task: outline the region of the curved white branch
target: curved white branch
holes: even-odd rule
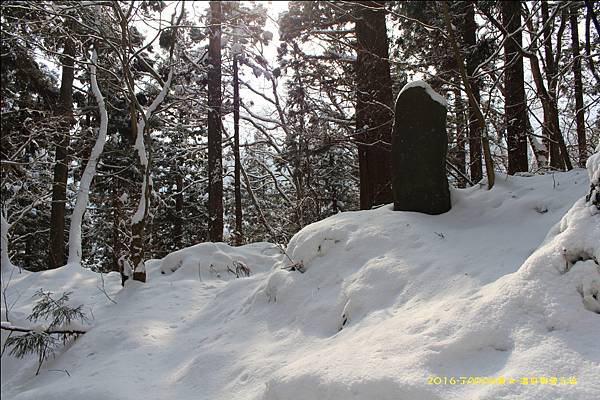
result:
[[[104,98],[98,86],[96,70],[97,54],[94,49],[90,69],[90,78],[92,91],[96,99],[100,114],[100,125],[97,138],[91,153],[80,182],[75,205],[71,219],[69,238],[69,250],[68,263],[81,263],[82,247],[81,243],[82,219],[88,204],[90,187],[96,172],[96,167],[106,141],[108,122],[108,116],[105,103]]]

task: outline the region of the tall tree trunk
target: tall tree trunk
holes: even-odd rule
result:
[[[69,248],[68,263],[81,263],[82,251],[82,226],[83,218],[88,204],[91,185],[95,175],[97,163],[102,153],[107,136],[108,116],[104,99],[97,84],[96,69],[96,65],[97,57],[96,52],[94,50],[90,67],[90,76],[91,86],[99,108],[100,116],[100,126],[98,130],[98,135],[81,178],[76,200],[71,219],[69,235]]]
[[[242,245],[244,241],[243,232],[243,218],[241,192],[241,167],[240,150],[239,127],[240,114],[239,111],[240,105],[239,88],[238,65],[237,53],[233,57],[233,84],[234,88],[233,101],[234,127],[234,145],[233,149],[234,155],[234,186],[235,208],[235,245]]]
[[[481,137],[481,143],[483,151],[483,155],[486,168],[486,173],[488,190],[492,189],[495,183],[495,177],[494,166],[489,139],[485,130],[485,118],[470,83],[466,68],[464,64],[464,60],[460,53],[460,50],[450,15],[448,4],[444,2],[441,2],[444,20],[457,67],[466,93],[469,100],[469,105],[476,113],[479,123],[483,130]]]
[[[306,132],[305,129],[305,94],[300,73],[295,65],[294,79],[299,91],[298,119],[299,129],[291,138],[292,144],[293,154],[292,158],[293,178],[296,188],[296,214],[298,230],[303,228],[306,224],[305,219],[305,207],[306,191],[307,187],[305,165],[303,158],[307,153],[304,145]]]
[[[208,121],[208,185],[209,197],[208,202],[209,224],[209,240],[213,242],[221,242],[223,238],[223,209],[222,146],[221,121],[221,3],[217,1],[210,1],[210,8],[211,12],[209,48],[209,58],[210,68],[208,72],[208,104],[209,108]]]
[[[356,25],[357,47],[356,74],[356,123],[358,147],[360,185],[360,209],[369,209],[375,205],[390,203],[393,199],[391,188],[391,127],[393,112],[392,86],[388,56],[388,42],[385,19],[384,1],[364,1],[356,3]]]
[[[576,121],[579,156],[579,166],[583,168],[586,166],[587,156],[584,113],[583,92],[580,50],[579,45],[578,22],[578,11],[577,7],[574,3],[571,7],[570,19],[572,44],[573,62],[574,85],[576,113]]]
[[[458,87],[454,92],[455,98],[456,126],[456,137],[454,151],[454,159],[455,165],[463,175],[466,175],[466,164],[465,141],[466,136],[465,134],[466,130],[465,121],[465,109],[461,91]],[[458,177],[458,187],[462,188],[466,187],[466,180],[461,176]]]
[[[594,2],[590,0],[585,0],[586,7],[587,9],[587,13],[591,18],[594,24],[597,33],[600,37],[600,23],[596,14],[594,11]]]
[[[169,90],[173,76],[173,70],[171,67],[167,80],[164,84],[160,92],[148,108],[147,110],[143,111],[141,116],[137,121],[137,129],[135,145],[139,163],[138,167],[142,174],[142,189],[136,213],[133,215],[131,223],[131,242],[130,246],[132,271],[132,279],[137,281],[146,282],[146,274],[144,257],[145,253],[146,228],[150,212],[153,188],[153,183],[151,173],[151,159],[150,154],[152,149],[147,127],[147,123],[159,106],[164,100]],[[146,142],[148,142],[149,149],[147,151]]]
[[[528,171],[527,146],[527,110],[525,99],[523,56],[519,50],[522,45],[520,2],[502,2],[502,14],[503,22],[513,40],[504,40],[505,68],[505,115],[507,130],[508,158],[508,174]]]
[[[183,213],[184,204],[183,191],[183,176],[180,170],[179,165],[175,161],[175,179],[176,183],[175,206],[175,215],[176,213],[174,224],[174,241],[176,250],[183,248],[183,220],[184,222]]]
[[[552,161],[552,154],[550,154],[550,166],[556,168],[565,168],[568,170],[572,169],[572,165],[570,161],[564,139],[558,125],[558,111],[547,91],[544,85],[538,58],[536,57],[529,57],[533,79],[536,86],[543,109],[544,115],[544,124],[549,130],[551,140],[558,145],[559,152],[559,156],[555,155],[555,161],[559,157],[559,160],[554,163],[559,166],[553,166]]]
[[[120,231],[122,216],[122,203],[119,197],[120,186],[119,179],[114,179],[112,186],[112,197],[113,216],[112,239],[112,261],[113,261],[111,270],[114,271],[119,272],[119,268],[118,261],[121,256],[121,251],[122,244],[120,238]]]
[[[480,95],[479,80],[473,76],[477,65],[474,57],[469,57],[466,66],[469,81],[476,104],[469,101],[468,116],[468,135],[470,167],[470,175],[472,182],[479,182],[483,176],[482,151],[481,137],[483,128],[477,115],[477,111],[475,108],[480,102]],[[465,44],[472,53],[477,44],[475,15],[473,3],[468,3],[464,18],[464,36]]]
[[[546,73],[546,77],[548,85],[548,95],[552,101],[556,100],[557,69],[555,63],[552,40],[554,21],[549,21],[549,13],[547,0],[541,0],[541,9],[543,29],[543,43],[545,59]],[[551,107],[547,107],[549,112],[544,112],[544,123],[542,129],[544,138],[544,143],[549,150],[549,160],[550,166],[557,169],[564,168],[560,152],[559,144],[556,138],[557,134],[556,130],[558,121],[558,112],[554,113]]]
[[[530,110],[528,105],[526,95],[523,101],[526,107],[527,107],[528,113],[525,118],[527,130],[527,137],[533,153],[537,164],[537,168],[546,168],[548,165],[548,151],[546,146],[542,142],[534,133],[530,120],[529,115]],[[506,88],[500,84],[499,89],[503,97],[506,97]]]
[[[568,170],[572,169],[566,145],[559,128],[558,121],[558,112],[556,106],[546,88],[543,78],[539,59],[537,55],[538,48],[537,43],[537,32],[532,23],[532,19],[529,15],[526,22],[530,35],[531,43],[527,51],[518,46],[523,56],[528,58],[530,62],[531,72],[536,88],[538,96],[543,107],[544,115],[544,125],[549,127],[552,134],[551,140],[558,144],[560,152],[561,163],[563,162]],[[509,34],[505,26],[500,22],[490,13],[483,9],[479,9],[492,23],[497,28],[502,32],[506,40],[514,41],[513,36]],[[511,2],[502,2],[499,4],[506,4]]]
[[[65,218],[66,190],[68,173],[69,155],[70,129],[73,122],[73,91],[74,69],[75,45],[72,40],[67,38],[64,46],[63,57],[61,57],[62,73],[58,112],[64,117],[57,140],[54,173],[50,222],[50,243],[48,268],[52,269],[65,265]]]
[[[339,212],[339,208],[338,203],[336,185],[335,187],[336,182],[332,182],[330,189],[331,193],[331,198],[330,200],[333,213],[336,214]],[[334,162],[333,153],[331,152],[330,151],[328,160],[329,162],[329,166],[330,170],[334,170],[335,163]]]
[[[130,51],[128,18],[123,13],[119,5],[114,3],[113,7],[120,20],[122,43],[122,47],[120,56],[130,101],[136,105],[130,109],[132,124],[136,119],[138,111],[140,116],[132,130],[135,135],[134,149],[137,155],[137,166],[142,178],[141,192],[136,212],[131,219],[130,257],[120,257],[120,263],[123,268],[121,272],[123,284],[130,276],[134,281],[146,282],[146,276],[145,261],[146,231],[152,233],[152,229],[147,229],[150,213],[153,189],[151,170],[152,158],[152,142],[150,136],[148,124],[154,113],[165,99],[168,93],[173,77],[173,68],[172,63],[174,50],[177,37],[177,29],[183,18],[185,11],[185,3],[182,3],[182,7],[178,18],[171,30],[169,58],[168,63],[170,67],[167,80],[164,82],[154,70],[152,75],[162,84],[162,89],[145,111],[136,98],[134,79],[130,67]]]
[[[591,44],[591,34],[590,30],[591,16],[590,11],[586,12],[585,27],[585,47],[587,63],[591,72],[595,79],[597,84],[600,84],[600,77],[597,73],[592,55]]]
[[[531,51],[528,57],[530,61],[532,74],[544,112],[544,119],[543,128],[548,139],[549,145],[550,166],[554,168],[571,170],[572,167],[565,141],[560,129],[559,116],[557,105],[557,101],[556,90],[558,81],[557,77],[556,68],[561,51],[562,36],[565,26],[566,13],[563,12],[561,23],[557,35],[557,50],[555,59],[551,40],[552,32],[545,32],[544,43],[547,61],[553,69],[546,71],[548,86],[547,90],[544,84],[539,61],[536,55],[537,49],[535,34],[531,19],[526,21],[530,30],[530,37],[532,41]],[[553,23],[550,19],[547,7],[547,2],[542,1],[542,22],[544,29],[549,29]]]

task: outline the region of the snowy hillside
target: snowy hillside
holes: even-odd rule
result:
[[[4,399],[192,399],[335,400],[358,399],[592,399],[600,393],[600,272],[596,260],[600,259],[600,213],[593,214],[583,199],[589,188],[587,172],[581,169],[565,173],[526,177],[497,175],[495,187],[489,192],[484,186],[452,191],[452,211],[438,216],[392,211],[391,205],[370,211],[342,213],[307,227],[294,236],[287,249],[288,258],[273,244],[261,243],[235,248],[222,244],[200,244],[149,263],[147,284],[133,283],[121,290],[119,274],[104,276],[105,295],[99,276],[76,265],[34,274],[3,268],[3,286],[8,286],[2,305],[2,321],[8,316],[13,325],[27,325],[34,291],[42,288],[56,292],[73,290],[73,304],[83,304],[93,317],[88,332],[43,367],[37,377],[35,359],[20,360],[2,356],[2,394]],[[461,384],[460,377],[496,377],[496,383]],[[252,271],[251,277],[235,278],[234,261],[240,261]],[[524,377],[546,378],[548,383],[520,384]],[[432,378],[441,377],[442,384],[435,384]],[[455,377],[457,384],[442,383]]]

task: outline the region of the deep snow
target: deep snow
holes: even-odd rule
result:
[[[35,361],[2,357],[2,399],[261,399],[265,400],[322,399],[592,399],[600,393],[600,316],[597,312],[600,270],[593,258],[600,259],[600,216],[582,200],[590,185],[585,169],[564,173],[525,177],[499,175],[491,192],[483,186],[452,191],[452,211],[438,216],[392,211],[391,205],[370,211],[342,213],[309,226],[293,237],[284,256],[274,244],[261,243],[235,248],[222,244],[201,244],[148,263],[148,284],[131,283],[121,291],[119,274],[104,276],[106,291],[118,304],[112,304],[100,290],[99,275],[75,265],[35,274],[2,268],[12,324],[27,325],[26,317],[32,306],[31,295],[40,288],[57,292],[74,290],[73,304],[85,304],[95,316],[88,332],[43,367],[39,376],[35,376]],[[429,377],[448,377],[576,377],[577,384],[484,384],[428,385]],[[237,279],[226,269],[240,260],[253,271],[250,277]],[[302,264],[306,273],[284,270],[292,262]],[[2,321],[6,310],[2,301]]]

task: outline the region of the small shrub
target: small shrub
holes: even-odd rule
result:
[[[3,329],[11,331],[5,343],[6,347],[11,348],[10,354],[20,359],[29,354],[38,354],[38,367],[35,374],[38,375],[43,362],[49,358],[61,344],[65,345],[68,339],[77,337],[85,332],[80,330],[70,329],[68,325],[77,320],[83,323],[89,320],[82,310],[84,305],[73,308],[67,304],[73,292],[64,292],[59,299],[52,298],[53,292],[44,292],[41,288],[33,297],[40,297],[27,319],[33,323],[43,320],[51,322],[46,326],[31,328],[22,328],[3,325]],[[24,332],[17,336],[11,336],[15,332]]]

